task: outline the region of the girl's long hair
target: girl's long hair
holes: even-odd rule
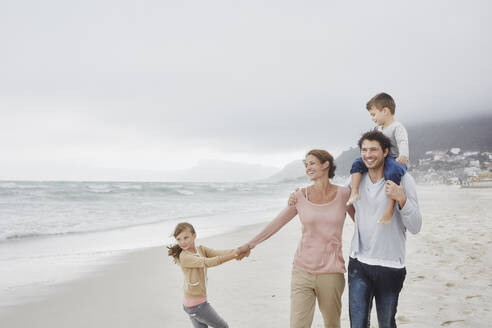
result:
[[[182,222],[177,225],[174,230],[173,236],[176,238],[180,233],[186,229],[188,229],[192,234],[196,234],[194,227],[190,224],[186,222]],[[175,245],[167,246],[168,250],[168,256],[172,256],[176,264],[179,260],[179,257],[182,251],[182,248],[177,244],[173,244]]]

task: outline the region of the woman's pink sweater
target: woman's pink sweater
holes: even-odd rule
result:
[[[278,231],[287,223],[298,214],[302,227],[302,236],[295,255],[293,265],[303,270],[314,274],[331,273],[343,273],[346,271],[342,251],[342,234],[344,222],[346,215],[346,203],[349,197],[350,192],[349,188],[337,186],[337,192],[334,199],[328,203],[324,204],[316,204],[309,201],[305,196],[301,190],[296,192],[297,202],[295,206],[290,206],[281,211],[276,218],[272,221],[256,236],[247,244],[251,249],[257,245],[270,237]]]

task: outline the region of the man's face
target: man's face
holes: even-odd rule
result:
[[[385,157],[387,156],[389,150],[387,148],[384,153],[379,142],[375,140],[369,140],[365,139],[367,140],[363,140],[361,147],[361,156],[363,161],[368,169],[377,169],[383,166]]]

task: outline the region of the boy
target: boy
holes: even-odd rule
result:
[[[384,176],[385,180],[390,180],[399,185],[402,177],[405,173],[409,155],[408,136],[407,132],[404,126],[394,118],[395,112],[395,103],[393,99],[389,94],[383,93],[379,93],[366,103],[366,107],[370,114],[373,121],[378,125],[376,129],[380,131],[391,140],[391,145],[389,153],[385,160],[384,167]],[[362,177],[362,173],[367,172],[367,168],[360,157],[354,161],[350,172],[352,175],[352,185],[351,194],[346,205],[350,205],[360,199],[359,192],[359,187]],[[395,201],[389,198],[388,204],[384,213],[378,223],[383,224],[388,224],[393,216]]]

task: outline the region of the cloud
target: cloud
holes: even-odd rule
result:
[[[438,1],[407,4],[388,1],[352,4],[307,1],[300,5],[297,1],[249,2],[234,5],[227,1],[147,2],[115,1],[88,1],[78,4],[56,1],[43,4],[7,1],[0,4],[0,40],[5,48],[0,57],[0,106],[2,113],[2,147],[11,160],[50,158],[106,166],[119,161],[142,167],[171,163],[171,159],[193,153],[214,158],[227,155],[258,160],[302,152],[315,147],[340,150],[354,144],[359,134],[373,126],[365,110],[365,102],[376,93],[384,91],[393,95],[397,103],[397,118],[407,125],[490,112],[492,76],[491,7],[488,1],[477,1],[472,5],[458,1]]]

